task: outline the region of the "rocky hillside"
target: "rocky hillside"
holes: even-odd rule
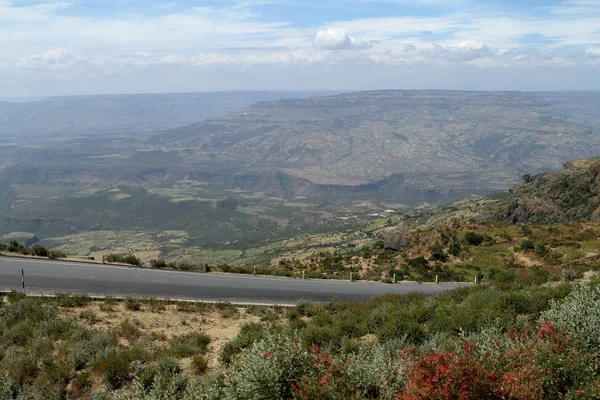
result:
[[[528,222],[533,223],[545,223],[568,222],[580,220],[600,222],[600,158],[567,162],[558,173],[544,173],[533,176],[525,175],[523,183],[512,188],[509,192],[507,210],[501,219],[514,223]]]

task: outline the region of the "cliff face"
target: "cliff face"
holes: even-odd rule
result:
[[[515,223],[527,222],[536,223],[547,223],[568,222],[580,220],[600,222],[600,158],[572,161],[565,163],[562,169],[555,173],[543,173],[532,177],[524,176],[524,182],[512,188],[509,192],[507,209],[502,219]]]

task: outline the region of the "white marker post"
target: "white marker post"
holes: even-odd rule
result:
[[[24,269],[21,270],[22,274],[21,273],[22,277],[22,287],[23,291],[25,291],[25,287],[24,274]]]

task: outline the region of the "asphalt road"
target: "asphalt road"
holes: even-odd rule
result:
[[[365,301],[377,295],[388,293],[406,294],[411,292],[434,293],[467,285],[458,283],[426,284],[394,284],[359,282],[349,282],[326,280],[305,280],[275,277],[249,276],[229,274],[184,272],[60,262],[0,257],[0,290],[21,289],[21,269],[24,270],[26,291],[37,292],[83,292],[94,295],[106,295],[119,296],[130,295],[168,298],[247,303],[282,304],[292,304],[301,299],[318,302],[327,302],[334,298],[350,300]]]

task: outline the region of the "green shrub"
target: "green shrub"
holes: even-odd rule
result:
[[[31,246],[30,251],[32,255],[43,257],[48,257],[50,254],[49,250],[47,249],[43,246],[39,244],[34,244],[36,245]]]
[[[597,350],[600,346],[600,306],[600,287],[593,288],[587,284],[582,286],[576,286],[569,295],[562,300],[551,300],[550,305],[550,309],[542,313],[540,317],[540,322],[546,321],[550,322],[558,327],[565,328],[585,344],[588,348]]]
[[[465,233],[465,239],[468,244],[473,246],[477,246],[481,245],[484,241],[485,237],[482,235],[478,233],[471,231],[469,231]]]
[[[126,339],[130,342],[133,342],[142,336],[143,333],[136,324],[132,322],[128,319],[122,321],[119,326],[114,330],[117,335]]]
[[[190,357],[198,353],[202,354],[206,353],[211,340],[209,336],[203,333],[191,333],[174,337],[171,341],[168,353],[173,356],[179,358],[183,358]]]
[[[550,252],[543,242],[536,242],[534,245],[534,253],[539,257],[544,257],[549,256]]]
[[[107,383],[114,389],[118,389],[126,383],[131,381],[133,377],[133,367],[132,363],[135,361],[143,361],[147,358],[144,352],[137,348],[128,348],[124,349],[111,349],[95,367],[94,370],[101,374]]]
[[[152,391],[156,392],[175,388],[170,387],[169,383],[181,373],[181,369],[178,360],[171,357],[162,357],[144,367],[135,375],[135,383],[139,391],[147,394]],[[176,393],[172,393],[174,397],[175,398]],[[180,388],[180,391],[185,388]],[[146,398],[145,396],[141,398]]]
[[[23,245],[15,240],[11,240],[9,243],[7,248],[9,252],[16,253],[23,253],[25,249]]]
[[[222,363],[227,365],[231,363],[236,356],[241,353],[241,351],[256,342],[264,338],[264,325],[259,323],[247,323],[242,326],[237,337],[228,342],[222,347],[220,355],[220,360]]]
[[[430,254],[430,260],[435,261],[445,262],[449,259],[443,248],[441,244],[437,241],[429,248]]]
[[[53,251],[55,250],[49,252],[51,253],[48,256],[49,258],[54,260],[60,258],[65,258],[69,255],[68,254],[62,251]]]
[[[164,300],[162,300],[154,298],[147,298],[142,301],[146,304],[147,304],[152,312],[158,312],[166,310],[166,305]]]
[[[86,294],[79,294],[59,293],[55,293],[55,301],[58,306],[68,308],[77,307],[81,307],[85,306],[91,302],[90,297]]]
[[[205,374],[208,369],[208,361],[204,355],[200,354],[197,354],[193,356],[191,365],[193,370],[196,375],[200,376]]]
[[[26,294],[19,292],[15,290],[10,291],[7,296],[9,302],[12,303],[14,303],[26,298]]]
[[[132,296],[127,296],[124,300],[124,304],[126,309],[128,310],[135,311],[139,311],[141,308],[141,302],[136,298]]]
[[[160,259],[155,259],[151,260],[150,264],[152,268],[161,269],[163,269],[167,267],[167,263],[164,260]]]
[[[566,282],[570,282],[574,281],[583,277],[583,271],[572,267],[570,267],[562,270],[562,276],[564,281]]]
[[[526,239],[520,244],[519,248],[523,251],[527,251],[535,249],[535,243],[531,240],[530,239]]]
[[[8,378],[16,382],[21,386],[32,382],[39,372],[38,367],[38,361],[30,354],[20,349],[11,346],[6,352],[2,361],[2,366]]]
[[[110,352],[113,351],[116,344],[116,337],[107,333],[96,332],[86,337],[76,341],[72,345],[71,356],[71,363],[76,371],[82,370],[87,367],[97,364],[101,360]]]
[[[223,398],[240,399],[289,399],[293,397],[292,385],[297,383],[302,376],[309,371],[309,364],[312,354],[308,351],[298,347],[295,339],[286,335],[265,332],[264,337],[250,346],[235,363],[235,367],[230,370]]]
[[[132,254],[109,254],[104,257],[104,261],[111,263],[117,263],[128,264],[136,266],[140,266],[141,262],[139,258]]]
[[[100,310],[103,311],[108,312],[113,311],[113,308],[116,303],[117,302],[115,298],[110,296],[107,296],[100,305]]]
[[[515,271],[511,269],[503,270],[499,270],[495,268],[491,268],[489,272],[489,276],[491,281],[501,283],[509,284],[515,281],[517,275]]]
[[[92,325],[98,322],[99,320],[97,316],[93,311],[89,310],[85,310],[81,312],[80,311],[79,317],[80,319],[85,320],[88,324]]]
[[[239,311],[236,306],[230,303],[226,302],[219,302],[214,305],[214,307],[219,311],[222,318],[235,318],[239,317]]]

